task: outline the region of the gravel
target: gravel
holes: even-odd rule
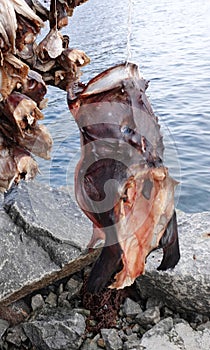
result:
[[[185,318],[165,305],[163,300],[161,304],[157,299],[149,297],[144,299],[138,294],[135,284],[130,290],[130,295],[124,299],[121,306],[114,326],[110,328],[101,328],[97,333],[86,330],[86,322],[89,318],[89,324],[96,325],[98,320],[90,319],[91,311],[84,308],[82,302],[80,291],[83,283],[83,276],[86,271],[82,271],[51,285],[28,296],[12,306],[16,312],[25,306],[30,312],[28,317],[17,325],[11,326],[8,321],[0,319],[0,348],[3,350],[15,350],[19,349],[38,350],[62,350],[66,349],[77,350],[150,350],[154,348],[157,350],[209,350],[210,346],[210,319],[205,315],[197,313],[185,315]]]

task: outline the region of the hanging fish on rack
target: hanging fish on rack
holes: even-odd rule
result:
[[[71,84],[80,78],[80,67],[90,62],[87,55],[82,51],[69,47],[69,37],[60,33],[59,29],[68,24],[68,16],[71,16],[74,8],[84,2],[83,0],[70,1],[66,0],[51,0],[49,10],[37,0],[0,0],[0,190],[4,191],[11,185],[12,181],[18,183],[20,179],[32,179],[38,172],[38,166],[34,160],[33,155],[49,160],[52,147],[52,139],[46,127],[38,122],[44,118],[42,111],[46,104],[47,100],[45,96],[48,84],[67,90]],[[49,21],[50,30],[38,44],[37,37],[47,20]]]
[[[154,114],[145,93],[148,83],[140,75],[137,65],[130,63],[124,63],[111,68],[95,77],[83,88],[77,94],[74,90],[69,91],[68,101],[69,107],[79,127],[81,138],[81,158],[76,168],[75,179],[75,193],[78,204],[94,225],[94,232],[91,241],[92,246],[103,237],[105,242],[101,254],[95,263],[89,277],[87,289],[91,292],[98,292],[106,286],[119,289],[131,285],[138,276],[144,273],[146,257],[155,249],[163,247],[163,259],[158,269],[163,270],[173,268],[178,262],[180,257],[177,228],[176,215],[174,205],[174,192],[177,182],[170,177],[167,169],[163,164],[163,140],[157,118]]]

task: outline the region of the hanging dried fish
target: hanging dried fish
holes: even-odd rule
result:
[[[17,137],[17,143],[21,146],[25,148],[35,155],[45,159],[49,161],[53,142],[50,134],[46,127],[47,126],[36,124],[34,128],[30,128],[24,132],[24,139],[20,136]]]
[[[25,0],[29,7],[44,21],[47,21],[49,18],[49,11],[37,0]]]
[[[22,179],[24,179],[27,181],[34,179],[38,172],[39,171],[38,166],[36,162],[28,151],[19,147],[15,147],[13,150],[13,154],[15,163],[17,168],[14,181],[17,183]]]
[[[38,107],[41,109],[44,107],[43,101],[44,99],[44,97],[47,91],[47,88],[45,83],[42,78],[42,76],[38,73],[32,70],[30,70],[28,74],[21,87],[21,93],[26,95],[36,102]]]
[[[72,16],[73,14],[74,9],[78,6],[79,6],[87,1],[88,0],[63,0],[60,2],[64,2],[66,6],[66,11],[68,16]]]
[[[16,124],[19,130],[21,136],[24,137],[24,132],[35,125],[36,121],[44,118],[42,113],[37,106],[36,102],[29,98],[29,97],[18,92],[14,92],[9,95],[7,99],[3,102],[1,106],[2,112],[12,124]]]
[[[0,39],[1,37],[0,44],[0,49],[4,52],[11,50],[14,54],[16,50],[15,43],[16,38],[17,22],[14,8],[11,1],[5,0],[1,0],[0,5]]]
[[[49,34],[48,39],[45,46],[46,51],[47,51],[50,58],[56,58],[61,55],[61,54],[63,50],[63,37],[59,31],[57,30],[52,29]]]
[[[40,29],[40,28],[44,26],[44,24],[40,17],[37,16],[34,12],[27,4],[24,0],[10,0],[10,1],[13,5],[15,11],[20,15],[21,15],[32,22],[36,27],[38,32]]]
[[[58,57],[62,53],[63,49],[63,44],[62,46],[63,41],[63,37],[60,32],[55,29],[51,29],[49,33],[46,36],[39,44],[37,47],[36,52],[37,56],[41,62],[45,62],[51,60],[49,59],[54,59]]]
[[[83,1],[51,0],[50,11],[37,0],[0,0],[0,135],[2,142],[0,142],[1,151],[0,158],[0,187],[6,189],[12,181],[18,182],[20,178],[30,179],[34,177],[38,170],[37,164],[32,157],[31,153],[49,160],[52,147],[52,139],[45,126],[39,125],[37,121],[44,117],[41,111],[46,105],[45,95],[47,91],[45,82],[66,90],[80,78],[80,68],[89,62],[89,58],[82,51],[69,48],[69,37],[60,33],[59,29],[68,24],[69,9],[80,5]],[[46,20],[50,21],[50,30],[43,40],[38,44],[37,37]]]
[[[82,67],[90,63],[90,59],[83,51],[76,49],[72,49],[68,48],[64,50],[63,50],[61,55],[62,56],[58,57],[58,61],[62,67],[63,67],[67,70],[69,67],[71,70],[72,64],[72,63],[76,64],[77,67]]]
[[[16,47],[18,51],[17,52],[18,56],[23,59],[26,60],[32,59],[32,58],[34,54],[34,43],[36,39],[38,32],[35,28],[35,27],[31,25],[31,22],[19,15],[17,16],[18,22],[18,26],[16,36]]]
[[[2,66],[0,66],[0,101],[7,98],[12,92],[13,90],[17,88],[17,89],[23,84],[27,77],[29,71],[29,67],[24,63],[13,55],[14,54],[7,53],[4,57],[4,61]]]
[[[16,164],[12,156],[9,148],[5,146],[4,142],[5,142],[4,136],[0,134],[0,191],[7,189],[11,181],[15,175],[16,171]]]
[[[119,289],[132,284],[136,277],[144,273],[146,257],[155,249],[162,248],[164,253],[159,269],[163,270],[174,267],[178,262],[180,257],[176,218],[176,214],[174,210],[174,190],[177,182],[170,177],[167,169],[163,164],[163,156],[164,146],[159,124],[145,93],[148,84],[140,75],[137,65],[130,63],[124,63],[111,68],[103,72],[91,80],[84,89],[74,96],[74,90],[68,100],[70,109],[80,130],[81,140],[81,158],[77,166],[75,176],[75,193],[77,201],[81,208],[94,225],[94,231],[91,244],[102,238],[101,231],[104,231],[105,243],[103,249],[92,270],[88,282],[88,291],[97,293],[106,286]]]
[[[12,182],[18,183],[21,179],[30,180],[34,178],[38,172],[38,167],[36,162],[28,151],[21,148],[14,144],[5,144],[5,139],[0,133],[0,191],[5,190],[9,187]]]

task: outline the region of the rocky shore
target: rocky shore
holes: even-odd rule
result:
[[[186,214],[178,211],[178,216],[181,257],[179,264],[173,271],[159,272],[156,269],[161,258],[160,251],[151,254],[147,262],[145,275],[138,278],[133,286],[119,292],[106,290],[100,295],[90,296],[85,293],[85,281],[91,265],[99,253],[100,248],[88,255],[85,249],[92,233],[91,225],[78,208],[68,191],[53,189],[35,182],[21,184],[1,198],[0,220],[1,224],[0,267],[0,349],[25,349],[56,350],[65,349],[98,350],[102,349],[113,350],[164,350],[208,350],[210,346],[210,252],[210,213]]]

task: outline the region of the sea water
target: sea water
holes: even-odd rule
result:
[[[75,9],[73,17],[69,19],[69,26],[62,31],[70,36],[70,47],[74,47],[85,51],[91,59],[91,63],[83,69],[82,81],[86,82],[97,74],[110,67],[128,59],[139,65],[140,71],[144,78],[150,81],[147,93],[154,111],[158,118],[164,138],[165,152],[165,163],[169,168],[171,175],[180,182],[176,191],[176,205],[179,209],[189,212],[195,212],[209,210],[210,204],[210,19],[210,0],[120,0],[90,0]],[[80,144],[78,128],[68,109],[66,101],[66,92],[50,87],[48,91],[49,104],[45,112],[45,122],[52,135],[54,142],[51,161],[45,161],[37,158],[42,173],[37,179],[54,187],[67,186],[73,187],[75,166],[80,157]]]

